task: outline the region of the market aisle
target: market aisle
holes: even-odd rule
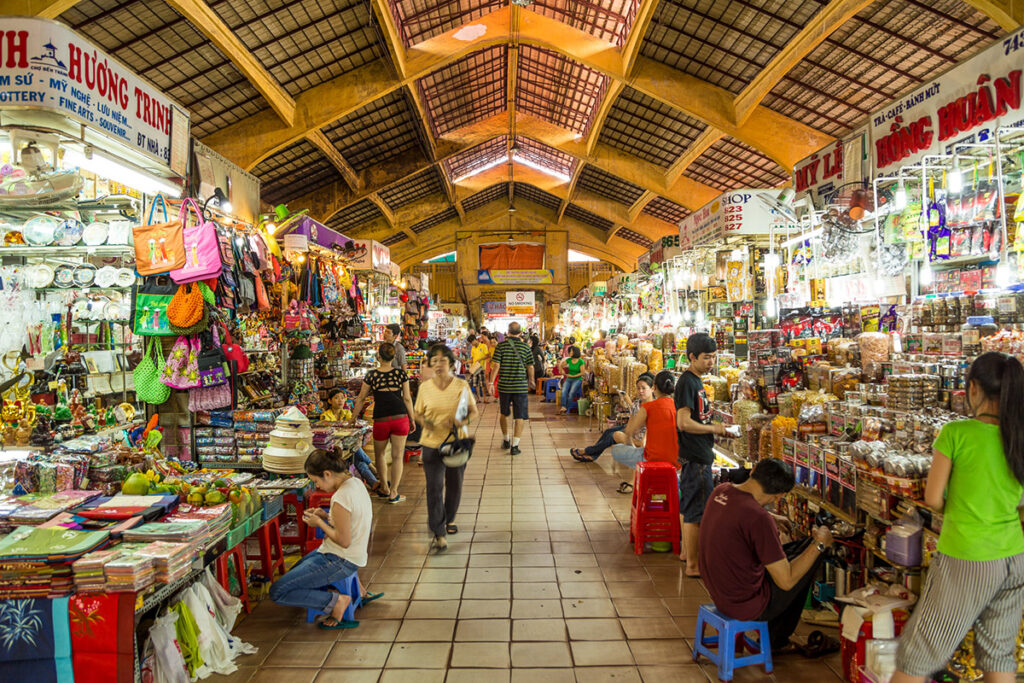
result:
[[[350,683],[412,681],[416,683],[518,681],[666,681],[681,682],[717,680],[714,666],[692,664],[690,652],[697,607],[711,600],[700,582],[683,578],[681,565],[671,554],[634,555],[628,541],[629,497],[615,492],[620,479],[607,453],[595,464],[577,464],[566,454],[569,447],[587,445],[597,435],[587,429],[588,419],[554,417],[555,406],[530,400],[534,417],[522,442],[523,454],[513,459],[501,450],[496,405],[485,406],[476,434],[478,447],[468,467],[457,535],[449,537],[449,551],[429,556],[423,478],[419,467],[413,463],[402,488],[409,500],[397,506],[376,503],[370,564],[359,574],[386,597],[358,612],[361,627],[348,631],[322,631],[305,622],[298,610],[263,601],[236,629],[236,634],[259,647],[259,653],[239,660],[239,673],[210,680]],[[824,682],[840,680],[838,655],[816,662],[792,655],[777,660],[773,677],[751,668],[738,671],[735,681]]]

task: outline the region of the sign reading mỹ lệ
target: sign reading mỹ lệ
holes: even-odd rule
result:
[[[1018,127],[1024,124],[1024,111],[1021,107],[1021,63],[1024,56],[1024,29],[1020,29],[939,77],[923,85],[871,116],[870,123],[873,143],[872,154],[874,173],[881,175],[891,175],[900,167],[918,162],[926,155],[950,153],[955,144],[983,142],[991,139],[998,127]]]
[[[809,196],[816,209],[822,209],[831,201],[839,188],[850,183],[863,183],[870,179],[870,173],[867,162],[867,125],[840,139],[796,163],[793,171],[794,189],[797,197]]]
[[[49,110],[77,120],[169,167],[172,159],[172,149],[181,137],[187,142],[190,133],[187,113],[148,83],[64,25],[46,19],[6,16],[0,30],[0,107]],[[180,126],[172,126],[172,120],[184,123]]]
[[[768,234],[772,223],[780,223],[785,219],[771,208],[777,194],[778,190],[754,189],[738,189],[724,194],[684,218],[679,224],[680,232],[679,244],[681,251],[715,242],[732,235]]]

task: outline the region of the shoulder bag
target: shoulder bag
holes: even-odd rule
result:
[[[182,226],[187,226],[190,208],[197,214],[198,222],[195,226],[183,227],[184,263],[181,267],[171,271],[171,276],[174,281],[180,284],[190,283],[217,277],[221,274],[222,264],[216,227],[212,221],[205,221],[201,212],[192,199],[186,199],[182,204],[179,214],[179,221]]]
[[[147,225],[134,227],[133,237],[136,259],[136,269],[140,275],[150,275],[168,272],[181,267],[185,264],[185,252],[181,219],[168,221],[166,206],[163,195],[156,195],[151,205]],[[153,214],[158,201],[162,207],[164,215],[164,223],[153,223]]]

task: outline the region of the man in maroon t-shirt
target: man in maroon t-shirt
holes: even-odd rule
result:
[[[767,621],[772,650],[782,650],[797,626],[812,582],[826,550],[834,542],[827,527],[817,527],[796,554],[788,557],[780,541],[776,521],[781,518],[768,511],[765,506],[774,505],[794,486],[792,467],[777,459],[767,459],[758,462],[747,481],[737,485],[726,483],[715,488],[707,502],[700,529],[700,570],[705,584],[718,610],[730,618],[753,621]]]

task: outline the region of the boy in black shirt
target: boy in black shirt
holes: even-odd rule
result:
[[[683,551],[686,563],[686,575],[693,578],[699,577],[698,547],[699,543],[699,527],[708,498],[713,488],[712,472],[714,435],[728,435],[723,424],[711,424],[711,403],[706,394],[701,377],[711,371],[717,349],[714,339],[703,332],[689,336],[686,349],[689,365],[676,384],[674,398],[677,414],[680,472],[680,513],[683,518],[682,531]]]

